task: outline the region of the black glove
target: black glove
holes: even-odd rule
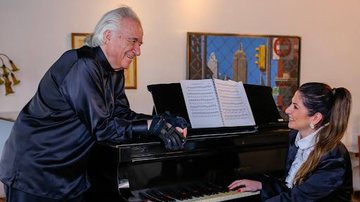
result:
[[[179,116],[175,116],[171,115],[167,110],[162,116],[166,119],[165,120],[173,126],[175,127],[179,127],[183,129],[189,127],[190,125],[185,119]]]
[[[152,135],[158,136],[162,141],[164,144],[166,149],[171,150],[176,150],[183,149],[185,143],[185,139],[180,132],[176,130],[176,128],[166,121],[163,115],[158,116],[157,114],[152,120],[152,122],[149,129],[149,133]]]

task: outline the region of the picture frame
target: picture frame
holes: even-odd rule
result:
[[[134,58],[127,69],[124,70],[125,82],[125,88],[128,89],[137,89],[137,57],[134,57]]]
[[[291,102],[291,98],[299,86],[300,80],[300,54],[301,38],[298,36],[272,35],[251,35],[224,33],[215,33],[187,32],[187,79],[204,79],[215,78],[225,80],[241,81],[247,84],[262,85],[271,86],[273,90],[273,97],[279,109],[284,111]]]
[[[76,49],[81,47],[85,44],[84,43],[85,38],[90,34],[88,33],[71,33],[71,44],[73,49]]]
[[[125,83],[125,89],[137,89],[137,58],[135,57],[127,69],[124,69]],[[84,45],[84,41],[87,36],[90,34],[88,33],[71,33],[71,46],[74,50],[75,49],[82,47]]]

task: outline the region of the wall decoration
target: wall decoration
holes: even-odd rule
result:
[[[230,79],[236,81],[241,81],[244,83],[271,86],[273,90],[273,95],[276,103],[280,110],[284,110],[291,102],[291,98],[299,86],[300,64],[300,52],[301,38],[297,36],[256,35],[227,34],[207,33],[187,32],[187,79],[194,79],[216,78],[225,80]]]
[[[15,75],[15,72],[19,70],[15,64],[6,54],[2,53],[0,53],[0,59],[1,65],[0,65],[2,70],[0,73],[0,85],[4,85],[5,87],[5,95],[13,94],[14,92],[12,87],[19,84],[20,82],[21,81],[17,79]],[[6,66],[6,61],[9,65],[10,66]]]
[[[127,69],[124,70],[125,82],[125,88],[128,89],[136,89],[137,87],[137,71],[136,73],[137,67],[137,58],[135,57]],[[90,34],[88,33],[71,33],[71,40],[72,48],[74,49],[82,47],[84,43],[85,38]]]
[[[137,87],[137,59],[135,56],[134,58],[127,69],[126,68],[124,72],[125,78],[125,88],[128,89],[136,89]]]
[[[82,47],[84,43],[85,38],[90,34],[88,33],[71,33],[71,40],[72,48],[75,49]]]

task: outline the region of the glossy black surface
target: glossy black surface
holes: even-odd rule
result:
[[[231,182],[236,179],[243,177],[252,177],[256,178],[258,174],[267,173],[275,175],[282,175],[284,169],[289,129],[268,129],[254,132],[230,133],[217,133],[199,136],[189,137],[184,150],[174,152],[166,151],[160,143],[156,141],[151,141],[138,143],[120,144],[98,144],[91,157],[88,172],[90,176],[92,187],[88,194],[90,201],[144,201],[148,192],[152,193],[167,190],[185,190],[193,186],[201,184],[205,185],[210,183],[225,188]],[[119,185],[123,185],[123,182],[128,182],[130,187],[118,189]]]

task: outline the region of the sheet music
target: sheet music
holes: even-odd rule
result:
[[[223,121],[225,126],[248,126],[255,125],[255,122],[247,96],[242,82],[237,82],[229,80],[225,81],[224,80],[214,79],[214,82],[219,101]]]
[[[181,86],[183,93],[190,121],[193,128],[218,127],[222,127],[223,125],[219,106],[217,97],[212,79],[204,79],[202,80],[184,80],[180,81]]]

